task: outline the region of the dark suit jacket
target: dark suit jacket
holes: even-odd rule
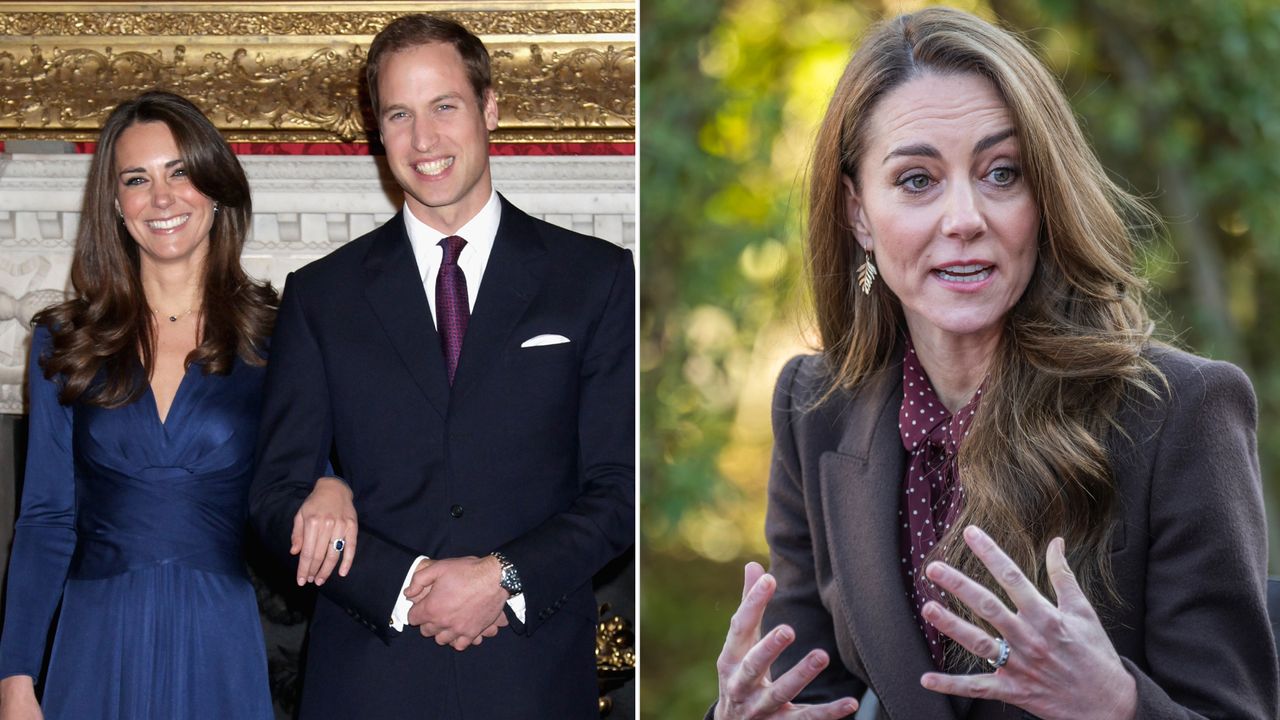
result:
[[[1149,397],[1123,408],[1119,419],[1131,441],[1114,434],[1110,455],[1120,494],[1120,521],[1113,537],[1112,564],[1122,606],[1097,607],[1122,662],[1137,680],[1139,718],[1277,718],[1277,659],[1265,607],[1267,545],[1255,440],[1256,404],[1249,381],[1237,368],[1161,347],[1149,355],[1166,376],[1172,391],[1160,403]],[[905,592],[901,571],[897,512],[907,458],[897,428],[902,393],[899,363],[849,393],[842,392],[813,407],[829,385],[821,357],[793,358],[780,376],[773,407],[775,442],[766,526],[778,591],[765,616],[765,630],[785,622],[795,627],[797,639],[774,667],[775,677],[816,646],[826,649],[833,661],[801,699],[820,703],[873,688],[886,715],[896,720],[1023,717],[1022,711],[1002,703],[952,698],[921,688],[920,675],[934,669]]]
[[[534,219],[503,200],[500,226],[478,293],[452,388],[402,216],[290,275],[281,302],[267,377],[251,515],[264,540],[286,559],[292,518],[332,453],[338,471],[352,487],[360,525],[356,560],[348,578],[333,575],[321,589],[310,631],[303,718],[596,718],[594,644],[597,610],[591,588],[591,575],[633,543],[634,529],[634,268],[629,251]],[[462,653],[439,645],[408,627],[402,635],[389,628],[390,613],[414,557],[482,556],[499,549],[517,566],[524,588],[527,620]],[[540,334],[563,334],[570,343],[524,348],[521,343]]]

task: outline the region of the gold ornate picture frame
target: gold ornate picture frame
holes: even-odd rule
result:
[[[373,35],[393,17],[414,12],[434,12],[456,19],[482,38],[490,50],[501,118],[494,143],[634,143],[636,110],[636,14],[633,2],[492,0],[487,2],[251,3],[0,2],[0,139],[92,141],[112,106],[146,89],[165,88],[196,102],[232,142],[362,142],[367,140],[367,99],[360,85],[366,52]]]

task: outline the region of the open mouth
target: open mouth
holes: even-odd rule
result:
[[[934,269],[933,271],[940,279],[951,282],[970,283],[980,282],[988,278],[994,269],[994,265],[970,264],[968,265],[955,265]]]
[[[451,167],[454,162],[454,157],[447,157],[437,160],[427,161],[416,163],[413,167],[417,173],[430,176],[438,175]]]
[[[146,225],[150,228],[157,230],[167,230],[176,228],[187,222],[190,218],[190,214],[184,214],[170,218],[157,220],[150,220],[146,221]]]

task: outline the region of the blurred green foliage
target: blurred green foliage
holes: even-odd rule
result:
[[[865,26],[878,17],[932,4],[803,0],[641,1],[642,442],[642,709],[647,718],[699,717],[716,694],[714,661],[738,597],[743,561],[764,558],[763,507],[770,443],[768,408],[774,377],[787,357],[814,345],[803,286],[800,244],[804,179],[812,138],[838,76]],[[1264,0],[1130,0],[993,0],[952,3],[1024,33],[1059,76],[1103,162],[1125,186],[1150,199],[1167,221],[1163,240],[1143,248],[1143,269],[1153,286],[1161,336],[1204,355],[1232,361],[1248,371],[1260,398],[1259,443],[1272,520],[1272,558],[1279,556],[1274,507],[1280,491],[1280,329],[1274,311],[1280,301],[1280,7]]]

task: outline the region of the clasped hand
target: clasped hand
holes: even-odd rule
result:
[[[509,624],[502,608],[508,596],[500,584],[501,566],[495,557],[462,557],[421,561],[404,595],[413,603],[409,613],[409,624],[417,626],[423,637],[433,637],[437,643],[462,650],[495,636],[499,629]],[[294,516],[290,553],[300,556],[296,578],[299,586],[311,582],[322,586],[337,565],[339,576],[346,577],[354,561],[358,536],[358,519],[351,490],[342,479],[322,476]],[[336,550],[334,540],[341,538],[344,544],[342,551]]]
[[[432,637],[440,645],[448,645],[460,651],[495,636],[500,628],[509,625],[503,610],[509,594],[500,585],[501,565],[495,557],[466,557],[421,561],[404,595],[413,603],[408,616],[409,624],[417,626],[423,637]]]

